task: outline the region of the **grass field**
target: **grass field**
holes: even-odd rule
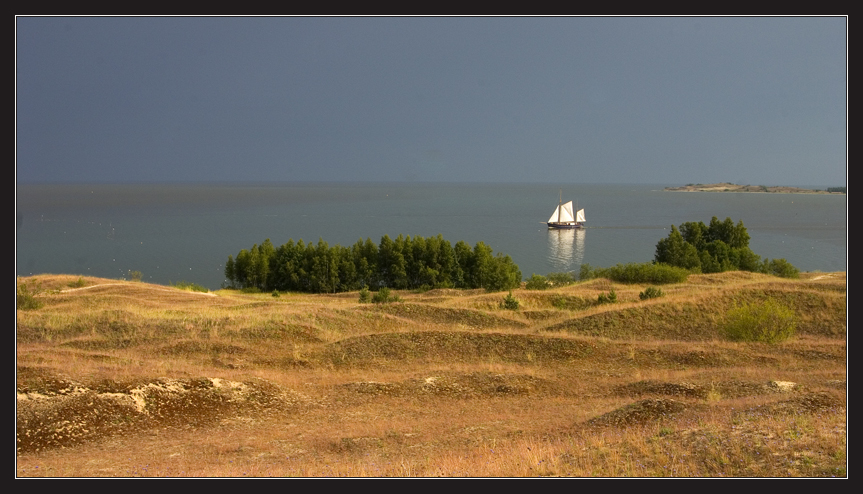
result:
[[[17,476],[34,476],[310,476],[385,476],[818,477],[846,477],[846,273],[804,273],[797,281],[738,271],[711,275],[691,275],[686,283],[661,286],[664,296],[641,301],[639,294],[647,285],[622,285],[601,279],[543,291],[512,290],[520,309],[507,311],[500,305],[508,292],[434,290],[423,293],[398,292],[400,303],[360,305],[358,293],[319,295],[283,293],[279,297],[226,290],[204,293],[142,283],[63,275],[45,275],[19,280],[41,288],[35,309],[17,311]],[[739,305],[770,299],[792,309],[797,319],[797,335],[779,344],[728,341],[722,330],[726,312]],[[599,294],[616,292],[617,303],[597,303]]]

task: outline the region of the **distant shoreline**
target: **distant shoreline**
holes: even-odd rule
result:
[[[811,194],[846,195],[846,191],[841,191],[833,192],[825,190],[817,190],[783,186],[744,185],[740,185],[729,183],[716,183],[712,184],[689,184],[679,187],[666,187],[664,191],[683,192],[736,192],[759,193],[780,193]]]

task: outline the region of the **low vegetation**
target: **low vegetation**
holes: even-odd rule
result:
[[[587,264],[582,264],[579,279],[586,280],[604,278],[621,283],[645,283],[658,284],[679,283],[685,281],[690,273],[687,269],[660,263],[627,263],[605,268],[594,268]]]
[[[40,299],[37,299],[37,295],[42,291],[41,284],[38,279],[26,280],[19,280],[17,281],[16,302],[16,306],[18,310],[33,310],[41,308],[43,304]]]
[[[184,281],[180,281],[178,282],[171,282],[169,285],[182,290],[185,290],[206,293],[210,291],[205,287],[201,285],[195,283]],[[132,281],[141,281],[139,279]]]
[[[513,297],[512,292],[509,293],[504,299],[501,303],[501,307],[507,310],[511,310],[516,311],[519,307],[519,301]]]
[[[802,273],[799,278],[782,278],[756,272],[691,274],[682,282],[662,284],[661,297],[655,282],[620,282],[603,276],[534,290],[515,288],[499,291],[435,288],[420,293],[406,289],[320,294],[256,288],[258,293],[227,289],[208,294],[150,283],[84,278],[85,287],[73,287],[79,276],[46,275],[16,280],[33,305],[17,310],[16,383],[17,476],[221,477],[348,476],[808,477],[847,476],[846,339],[846,279],[844,273]],[[399,303],[365,303],[374,295]],[[617,303],[599,303],[613,294]]]
[[[646,288],[645,290],[639,293],[639,298],[642,300],[648,300],[648,299],[661,297],[664,295],[661,289],[656,288],[651,286]]]
[[[726,314],[723,328],[729,339],[736,341],[743,341],[773,343],[777,343],[787,340],[794,335],[797,322],[795,313],[787,307],[771,298],[759,303],[746,302],[732,309]]]

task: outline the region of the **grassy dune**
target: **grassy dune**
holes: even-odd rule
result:
[[[39,275],[41,308],[17,311],[17,476],[846,476],[846,273],[806,273],[798,281],[745,272],[690,276],[686,283],[662,286],[665,296],[641,302],[638,295],[646,286],[617,284],[602,279],[544,291],[513,290],[519,311],[499,308],[506,293],[447,290],[398,294],[402,302],[382,305],[358,304],[358,295],[248,294],[227,290],[208,294],[155,285],[65,275]],[[726,312],[740,303],[777,299],[798,315],[797,336],[777,345],[726,341],[720,329]],[[616,291],[618,303],[597,304],[598,294]]]

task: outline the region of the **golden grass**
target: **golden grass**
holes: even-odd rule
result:
[[[506,293],[448,290],[398,294],[403,302],[383,305],[359,304],[357,294],[244,294],[230,289],[206,294],[147,284],[65,275],[42,275],[41,309],[17,312],[18,476],[482,476],[590,476],[611,477],[678,476],[846,476],[846,284],[845,273],[804,273],[798,281],[750,273],[690,276],[686,283],[661,287],[665,296],[641,302],[637,294],[648,285],[623,285],[601,279],[543,291],[513,290],[521,308],[514,312],[498,308]],[[792,308],[799,320],[797,337],[778,345],[726,342],[717,328],[724,313],[737,302],[775,299]],[[597,296],[615,289],[617,304],[597,304]]]

